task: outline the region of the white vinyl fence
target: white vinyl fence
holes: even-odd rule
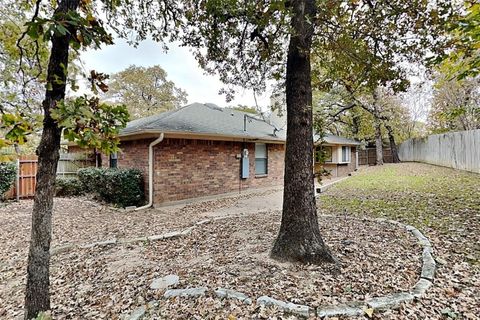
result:
[[[399,156],[402,161],[411,161],[422,162],[474,172],[480,173],[480,129],[475,130],[465,131],[433,135],[423,138],[410,139],[402,143],[399,148]]]

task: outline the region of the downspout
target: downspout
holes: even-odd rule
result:
[[[161,133],[159,137],[157,139],[150,143],[149,147],[148,164],[149,165],[148,172],[149,197],[149,201],[146,205],[136,208],[135,211],[141,210],[149,208],[153,205],[153,190],[154,162],[154,158],[153,153],[154,155],[153,147],[163,141],[164,137],[164,133]]]

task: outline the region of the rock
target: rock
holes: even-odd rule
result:
[[[145,314],[146,310],[145,306],[142,306],[134,310],[134,311],[128,318],[127,316],[127,320],[140,320]]]
[[[112,240],[100,241],[102,242],[97,242],[86,244],[81,246],[81,248],[85,249],[92,248],[96,246],[104,246],[116,244],[117,240],[115,239],[110,239]]]
[[[428,280],[433,281],[435,274],[436,264],[431,253],[431,247],[424,247],[424,249],[422,255],[423,264],[422,267],[421,278],[427,279]]]
[[[171,232],[170,232],[163,234],[163,238],[165,239],[178,237],[182,235],[182,232],[177,231],[173,231]]]
[[[394,220],[387,220],[388,223],[396,225],[400,227],[404,227],[404,228],[406,227],[405,224],[402,223],[398,221]]]
[[[69,250],[75,246],[72,244],[67,244],[65,245],[64,245],[52,248],[50,251],[50,255],[53,255],[65,252]]]
[[[204,219],[206,220],[202,220],[196,223],[197,226],[200,225],[206,224],[211,222],[211,220],[209,219]]]
[[[305,317],[309,317],[310,313],[310,309],[308,306],[291,303],[284,302],[267,296],[262,296],[258,298],[256,303],[259,305],[263,305],[267,306],[272,305],[276,306],[280,309],[286,312],[298,315]]]
[[[421,278],[412,289],[411,294],[416,298],[421,298],[428,289],[432,284],[432,282],[428,280]]]
[[[415,298],[410,293],[406,293],[402,292],[400,293],[396,293],[381,297],[369,299],[366,302],[368,306],[374,309],[378,309],[380,310],[385,309],[389,309],[398,307],[401,303],[413,300]]]
[[[158,235],[148,236],[147,239],[149,241],[155,241],[159,240],[164,239],[164,235],[160,234],[162,235]]]
[[[411,231],[416,230],[416,228],[410,225],[405,225],[406,230]]]
[[[197,297],[204,296],[208,288],[204,287],[196,287],[198,288],[180,289],[172,289],[168,290],[164,293],[164,297],[166,298],[179,297],[183,297],[192,298]]]
[[[252,300],[247,296],[243,293],[232,290],[222,288],[218,288],[215,292],[216,296],[220,298],[231,298],[236,299],[248,305],[252,304]]]
[[[140,242],[144,242],[148,241],[147,237],[140,237],[138,238],[129,238],[120,240],[119,242],[125,244]]]
[[[171,274],[166,276],[162,278],[158,278],[153,280],[150,286],[150,288],[155,290],[168,288],[170,286],[175,285],[179,283],[179,277],[176,275]]]
[[[412,231],[411,229],[412,234],[418,239],[419,243],[423,246],[431,246],[431,244],[429,240],[417,229],[413,229]]]
[[[181,232],[181,234],[182,236],[187,235],[191,233],[194,228],[195,230],[195,227],[190,227],[186,229]]]
[[[326,306],[319,307],[317,310],[317,317],[326,317],[349,316],[360,316],[364,314],[363,308],[361,303],[352,303],[350,304],[346,304]]]

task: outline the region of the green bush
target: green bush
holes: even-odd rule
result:
[[[85,188],[85,190],[88,190],[92,192],[96,192],[101,189],[104,184],[104,174],[107,169],[101,168],[90,167],[88,168],[82,168],[77,171],[77,175],[79,179]]]
[[[137,169],[86,168],[78,170],[78,176],[85,189],[93,192],[99,195],[102,200],[124,207],[129,206],[138,206],[144,203],[144,191],[143,176],[141,171]]]
[[[56,180],[56,188],[55,192],[56,196],[64,197],[67,196],[79,196],[84,194],[85,193],[85,189],[83,184],[82,183],[79,178],[75,177],[57,177]]]
[[[3,195],[11,188],[15,180],[16,176],[16,165],[13,163],[0,163],[0,199],[3,199]]]

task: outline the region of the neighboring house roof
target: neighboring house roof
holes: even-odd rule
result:
[[[222,108],[214,104],[209,103],[205,104],[198,103],[194,103],[178,109],[131,121],[127,125],[120,133],[120,137],[124,137],[147,133],[176,133],[198,135],[206,135],[262,140],[284,142],[286,139],[286,129],[276,130],[275,126],[249,113],[244,112],[229,108]],[[360,143],[354,140],[332,135],[326,135],[324,139],[327,144],[360,145]],[[317,142],[319,136],[315,135],[313,140]]]
[[[325,144],[340,145],[360,145],[361,143],[355,140],[342,137],[330,134],[326,134],[323,139],[325,143]],[[319,135],[314,135],[314,141],[315,143],[319,143],[320,137]]]
[[[157,132],[172,133],[186,133],[206,135],[210,135],[263,140],[285,141],[285,130],[276,131],[274,126],[256,117],[252,114],[228,108],[222,108],[212,104],[193,103],[178,109],[139,119],[129,122],[126,128],[121,131],[120,136],[127,136],[144,133],[153,133]]]

